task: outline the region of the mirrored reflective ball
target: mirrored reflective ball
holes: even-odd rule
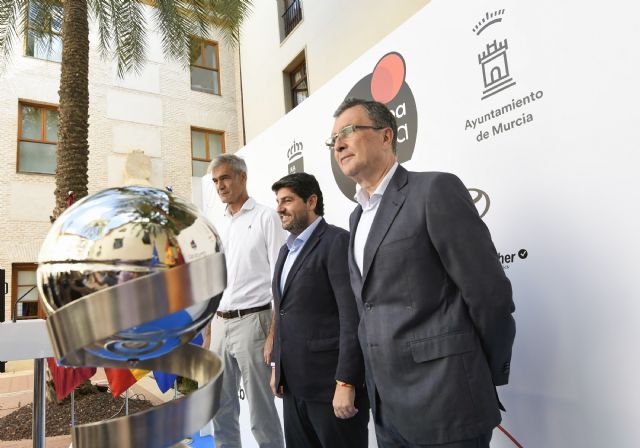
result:
[[[213,226],[195,208],[166,191],[150,187],[131,186],[104,190],[80,201],[68,209],[55,221],[44,242],[39,255],[38,284],[46,314],[52,314],[64,306],[105,288],[115,288],[134,279],[169,270],[222,251],[220,239]],[[85,349],[98,356],[121,361],[152,358],[163,355],[182,343],[191,340],[213,315],[222,294],[218,294],[187,308],[118,332],[107,339],[97,341]],[[104,316],[92,316],[91,320],[108,318],[106,311]],[[127,298],[135,308],[136,297]],[[91,325],[91,322],[73,322],[78,325]],[[157,297],[159,302],[167,297]]]

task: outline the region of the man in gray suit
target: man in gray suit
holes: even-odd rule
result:
[[[357,206],[350,218],[349,262],[351,282],[360,315],[359,338],[365,361],[367,387],[375,420],[377,439],[380,447],[425,447],[454,448],[489,447],[492,431],[501,421],[500,407],[495,388],[508,382],[512,344],[515,336],[514,307],[510,283],[503,271],[488,230],[480,218],[467,190],[460,180],[452,174],[433,172],[409,172],[398,164],[396,157],[396,119],[382,103],[348,98],[337,108],[332,135],[328,142],[343,173],[358,183]]]

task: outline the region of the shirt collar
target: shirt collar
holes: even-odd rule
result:
[[[249,197],[242,206],[240,210],[236,214],[237,216],[240,212],[245,211],[251,210],[256,207],[255,206],[256,204],[255,200],[251,197]],[[225,208],[224,212],[224,216],[226,217],[230,217],[234,216],[228,210],[229,206],[227,205]]]
[[[368,205],[372,198],[376,197],[381,197],[385,192],[389,184],[399,165],[397,160],[380,183],[373,194],[369,197],[366,191],[358,185],[356,193],[354,199],[364,208]]]
[[[289,234],[289,235],[286,241],[287,246],[290,251],[295,249],[302,244],[306,243],[306,242],[319,224],[322,218],[321,216],[318,216],[313,223],[308,226],[305,230],[298,235]]]

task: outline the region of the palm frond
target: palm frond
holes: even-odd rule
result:
[[[156,0],[155,4],[154,13],[162,39],[162,45],[165,56],[181,62],[184,66],[188,66],[190,53],[189,51],[191,38],[207,39],[213,26],[222,32],[223,37],[228,44],[233,45],[238,43],[242,21],[248,14],[252,4],[250,0]]]
[[[136,1],[128,0],[91,0],[89,6],[92,15],[98,26],[98,45],[101,56],[106,59],[113,55],[116,61],[118,77],[122,77],[128,72],[133,71],[140,73],[145,61],[146,35],[146,21],[142,4]]]
[[[89,0],[88,4],[88,8],[91,18],[97,23],[98,39],[98,47],[102,58],[106,60],[111,55],[112,43],[112,35],[111,24],[112,20],[111,15],[111,0]]]
[[[182,62],[183,66],[189,64],[189,44],[190,36],[194,30],[198,28],[188,16],[185,12],[189,10],[189,2],[181,0],[157,0],[154,10],[154,15],[161,38],[163,51],[166,57]]]
[[[210,32],[210,28],[208,23],[209,9],[208,0],[190,0],[187,4],[187,9],[182,12],[193,25],[191,34],[198,37],[204,38],[208,36]]]
[[[27,19],[27,0],[0,0],[0,59],[3,65],[0,67],[4,68],[6,63],[10,60],[10,58],[14,43],[18,36],[23,34],[26,29]]]
[[[146,21],[142,4],[136,1],[126,0],[120,0],[121,4],[121,15],[124,19],[122,26],[122,35],[119,41],[120,45],[115,49],[117,60],[117,66],[118,74],[121,78],[128,71],[133,70],[137,73],[141,72],[145,62],[146,44]]]
[[[240,31],[243,20],[248,16],[251,10],[252,4],[251,0],[207,0],[209,4],[210,14],[210,24],[222,31],[224,37],[228,44],[235,45],[239,42],[240,36]]]

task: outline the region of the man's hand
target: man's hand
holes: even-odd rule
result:
[[[272,318],[270,324],[269,330],[266,338],[264,347],[263,351],[263,355],[265,364],[269,365],[271,363],[272,357],[273,344],[275,332],[275,314],[272,310]]]
[[[263,351],[263,355],[265,364],[270,365],[272,356],[273,344],[273,334],[270,333],[265,340],[264,348]]]
[[[276,397],[281,398],[283,397],[283,386],[280,386],[278,390],[276,390],[276,383],[275,368],[272,368],[272,371],[270,383],[272,392]]]
[[[352,387],[347,387],[336,383],[336,388],[333,400],[333,406],[336,417],[343,419],[351,418],[357,414],[358,410],[354,405],[355,395],[355,389]]]

